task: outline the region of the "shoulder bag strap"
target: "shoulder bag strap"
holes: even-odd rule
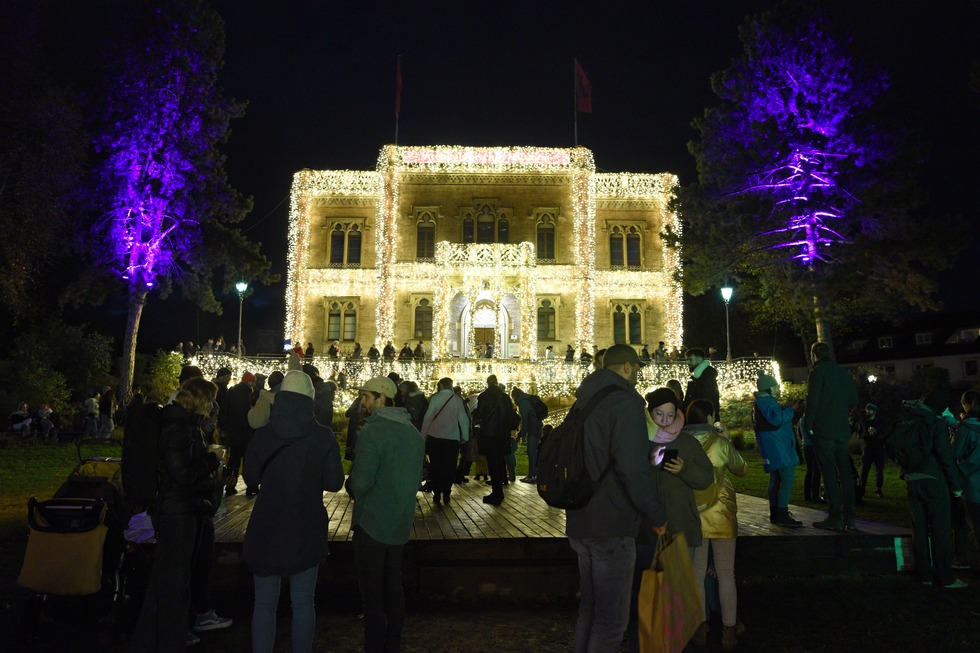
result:
[[[583,408],[581,418],[584,426],[585,421],[592,411],[602,400],[613,392],[624,389],[614,385],[610,385],[603,388],[592,397]],[[610,434],[609,440],[608,457],[608,461],[606,466],[595,483],[598,487],[612,468],[614,463],[612,452],[612,435]]]
[[[275,450],[265,461],[262,466],[260,470],[260,478],[263,477],[266,469],[273,460],[277,457],[287,448],[291,446],[292,442],[285,442]]]

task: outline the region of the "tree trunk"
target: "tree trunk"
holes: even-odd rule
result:
[[[831,360],[836,361],[832,334],[829,322],[825,316],[825,309],[821,297],[815,293],[813,298],[814,308],[814,317],[817,337],[817,341],[827,344],[830,348],[831,356]]]
[[[132,396],[137,338],[141,316],[148,293],[146,288],[131,289],[129,295],[129,305],[127,325],[124,337],[123,352],[120,368],[119,390],[118,395],[120,405],[126,405]]]

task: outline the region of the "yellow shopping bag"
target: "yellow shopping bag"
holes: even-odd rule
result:
[[[650,568],[643,572],[637,605],[640,648],[641,653],[670,653],[682,651],[703,620],[704,612],[698,589],[691,558],[684,534],[679,533],[668,538],[662,535],[658,541],[658,549]]]

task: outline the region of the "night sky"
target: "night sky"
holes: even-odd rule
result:
[[[250,102],[245,117],[233,122],[226,166],[233,185],[256,202],[243,227],[261,245],[284,281],[273,288],[260,288],[245,303],[245,340],[252,350],[273,351],[282,334],[288,199],[292,174],[301,168],[373,170],[380,146],[394,141],[395,61],[401,54],[404,85],[398,144],[424,144],[573,146],[573,57],[578,57],[593,87],[593,114],[579,116],[579,143],[592,149],[600,171],[673,172],[685,185],[697,177],[686,143],[696,136],[690,121],[718,100],[710,90],[709,77],[741,53],[737,30],[745,15],[769,8],[774,2],[652,0],[627,2],[485,1],[426,2],[221,0],[214,3],[226,24],[227,53],[221,81],[228,94]],[[980,150],[980,99],[968,89],[971,60],[980,57],[980,2],[965,0],[883,2],[850,0],[831,4],[833,16],[852,27],[856,51],[887,70],[892,80],[891,99],[906,126],[918,130],[930,146],[920,179],[930,198],[921,215],[943,229],[942,215],[960,212],[976,220],[977,154]],[[233,342],[238,318],[237,296],[227,296],[224,317],[206,315],[181,302],[151,300],[144,315],[140,349],[223,334]],[[976,246],[943,281],[943,297],[950,309],[976,305]],[[723,303],[716,296],[687,304],[686,331],[707,338],[724,337]],[[733,330],[733,349],[759,346]]]

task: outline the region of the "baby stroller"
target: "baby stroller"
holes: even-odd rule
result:
[[[128,520],[120,481],[121,457],[87,457],[81,452],[93,442],[83,439],[76,444],[79,462],[51,499],[42,500],[32,497],[28,504],[29,539],[18,584],[38,593],[24,612],[22,624],[29,635],[37,634],[41,622],[55,620],[64,615],[91,618],[108,626],[110,631],[115,631],[125,595],[123,571],[126,547],[123,535]]]

